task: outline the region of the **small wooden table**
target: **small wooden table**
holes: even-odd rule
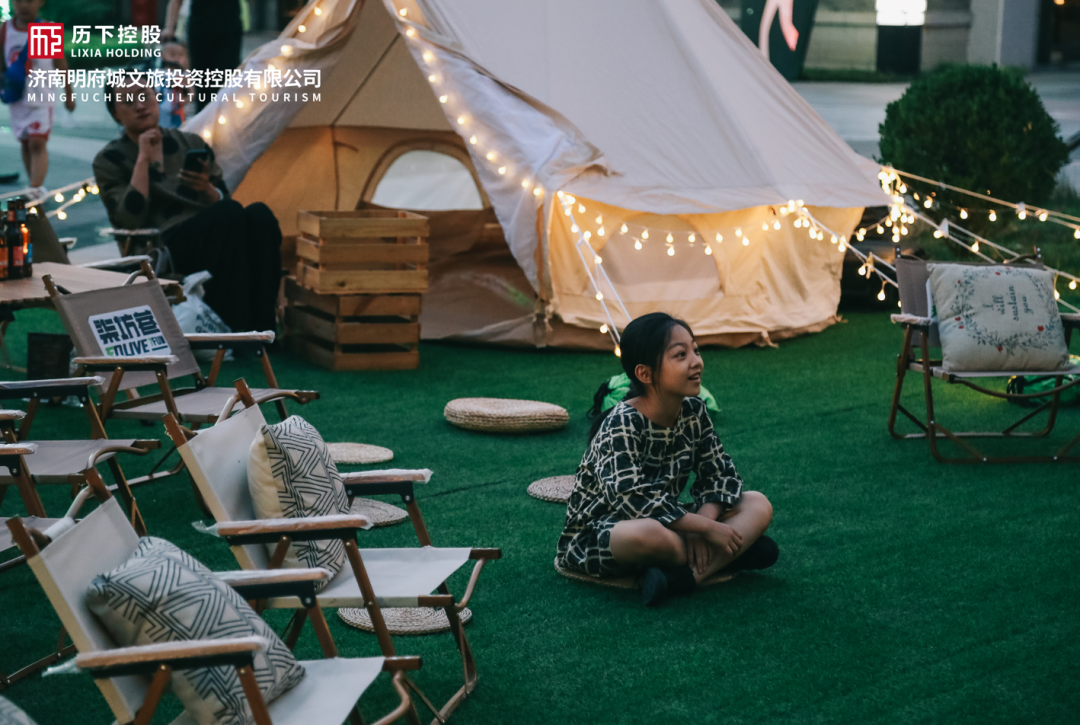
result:
[[[42,280],[44,275],[51,275],[56,285],[67,293],[78,293],[122,286],[130,276],[126,273],[109,271],[50,262],[42,262],[33,264],[33,276],[25,278],[0,281],[0,366],[23,372],[26,370],[11,365],[5,338],[8,326],[14,319],[13,315],[16,310],[34,308],[52,308],[52,302]],[[158,279],[166,295],[176,301],[184,299],[181,284],[172,280]]]

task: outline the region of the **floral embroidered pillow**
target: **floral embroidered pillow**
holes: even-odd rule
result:
[[[940,333],[944,369],[951,372],[1028,371],[1054,371],[1068,367],[1068,355],[1062,323],[1055,299],[1052,273],[1045,270],[995,265],[928,264],[929,282]]]

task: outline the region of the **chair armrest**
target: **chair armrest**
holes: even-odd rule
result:
[[[316,605],[316,588],[331,578],[331,572],[323,568],[286,569],[223,572],[215,575],[247,600],[254,600],[292,596],[299,598],[303,606],[312,607]]]
[[[217,523],[212,529],[232,545],[252,543],[273,543],[286,536],[294,541],[323,540],[355,535],[356,531],[371,528],[371,524],[365,517],[357,515],[332,515],[314,517],[273,519]]]
[[[12,444],[0,444],[0,456],[32,455],[37,449],[37,443],[16,443]]]
[[[906,314],[891,314],[890,318],[892,322],[907,326],[925,328],[929,328],[933,323],[932,318]]]
[[[95,356],[75,357],[73,362],[84,367],[88,371],[111,371],[119,367],[126,371],[150,371],[165,370],[168,366],[180,362],[175,355],[163,355],[161,356],[141,356],[123,357]]]
[[[425,483],[429,481],[431,472],[427,470],[418,470],[412,471],[402,470],[384,471],[377,470],[373,471],[340,473],[343,483],[350,484],[377,483],[391,483],[402,482]]]
[[[129,453],[137,455],[144,455],[153,450],[159,449],[161,444],[159,440],[153,439],[134,439],[132,446],[117,445],[105,447],[97,450],[88,457],[87,469],[95,467],[100,459],[104,457],[108,454],[123,453]]]
[[[162,665],[167,665],[175,669],[185,669],[225,665],[243,666],[252,662],[254,653],[265,648],[268,644],[263,638],[251,636],[239,638],[191,640],[130,647],[80,654],[75,657],[75,666],[90,673],[98,679],[133,674],[150,674]]]
[[[26,415],[25,411],[17,410],[0,409],[0,421],[20,421],[24,419]]]
[[[24,398],[29,397],[65,397],[69,395],[85,396],[89,387],[97,387],[104,384],[104,379],[98,376],[48,379],[6,382],[0,382],[0,399]]]
[[[383,672],[414,671],[421,669],[422,665],[422,658],[418,656],[393,656],[384,658],[383,668]]]
[[[80,268],[110,270],[117,270],[140,265],[143,262],[153,262],[152,258],[145,255],[136,255],[90,262],[78,265]]]
[[[263,331],[259,332],[217,333],[196,333],[186,334],[185,337],[192,349],[217,349],[222,348],[245,349],[254,349],[261,348],[274,342],[276,335],[274,331]]]
[[[1080,313],[1062,313],[1061,318],[1063,325],[1070,328],[1080,329]]]

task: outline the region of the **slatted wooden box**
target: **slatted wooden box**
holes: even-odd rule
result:
[[[331,370],[414,369],[419,366],[419,352],[421,296],[417,294],[387,293],[383,294],[321,294],[300,286],[291,276],[285,283],[286,308],[285,312],[286,346],[296,354]]]
[[[357,294],[420,293],[427,291],[429,248],[426,241],[429,231],[428,218],[410,212],[391,210],[355,210],[351,211],[298,211],[298,226],[301,232],[296,243],[296,277],[298,285],[320,293]]]

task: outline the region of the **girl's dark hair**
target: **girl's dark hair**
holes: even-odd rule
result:
[[[654,375],[658,374],[674,327],[681,326],[693,337],[693,331],[685,321],[663,312],[654,312],[636,318],[629,323],[622,333],[620,342],[621,354],[620,361],[624,371],[630,380],[630,388],[623,400],[645,395],[645,384],[636,377],[635,369],[639,365],[645,365],[653,371]],[[605,382],[594,396],[594,403],[587,415],[592,421],[589,433],[589,441],[592,441],[610,411],[602,412],[603,399],[611,392]]]

